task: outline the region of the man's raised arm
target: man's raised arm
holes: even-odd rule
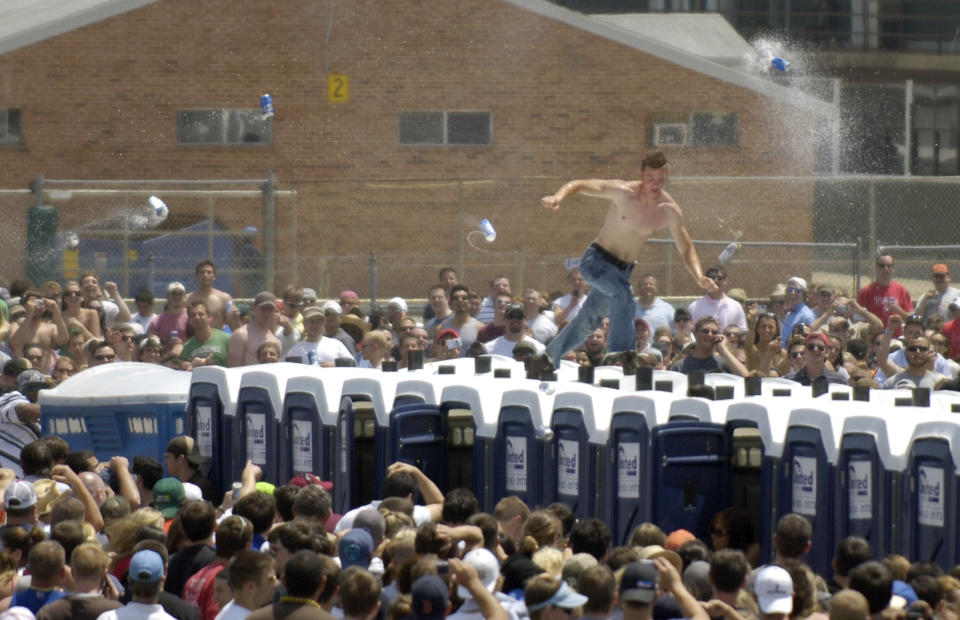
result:
[[[623,188],[624,183],[619,181],[592,179],[593,180],[573,180],[565,184],[554,194],[545,197],[541,199],[541,204],[545,207],[557,210],[561,202],[573,195],[579,193],[594,197],[600,197],[611,198],[614,191]]]
[[[700,287],[710,292],[714,292],[718,289],[716,282],[704,275],[699,257],[691,238],[683,223],[682,215],[678,205],[674,202],[662,203],[657,206],[669,210],[670,230],[677,248],[683,259],[685,265]]]

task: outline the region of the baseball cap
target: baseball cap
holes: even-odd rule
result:
[[[632,601],[644,603],[652,603],[656,595],[659,576],[659,572],[651,560],[643,560],[629,563],[625,568],[621,580],[619,597],[621,601]]]
[[[536,611],[545,608],[550,605],[566,609],[573,609],[581,606],[588,601],[587,597],[578,593],[571,588],[566,581],[561,580],[559,589],[547,600],[539,603],[529,604],[527,606],[528,611]]]
[[[812,332],[806,337],[805,342],[818,341],[822,342],[825,345],[829,345],[829,341],[827,335],[822,332]]]
[[[697,539],[692,533],[685,529],[679,529],[670,533],[666,539],[665,546],[666,550],[677,551],[684,543]]]
[[[202,491],[198,485],[188,482],[183,482],[184,491],[185,499],[192,500],[203,500]]]
[[[818,293],[827,293],[831,295],[835,295],[835,287],[831,284],[825,283],[818,286]]]
[[[207,462],[210,458],[201,455],[197,444],[192,436],[182,435],[173,438],[168,443],[165,452],[171,454],[176,457],[183,456],[193,465],[200,465]]]
[[[459,333],[454,329],[448,328],[439,332],[437,336],[437,341],[441,341],[447,337],[458,338],[460,337]]]
[[[565,563],[562,570],[562,576],[565,581],[572,586],[575,586],[576,582],[583,571],[598,564],[597,559],[590,554],[581,552],[573,555]]]
[[[172,282],[168,284],[167,291],[168,295],[175,292],[180,293],[185,293],[185,288],[183,284],[179,282]]]
[[[488,591],[493,592],[496,586],[499,576],[499,571],[500,567],[499,562],[492,552],[485,548],[480,547],[469,552],[463,557],[463,561],[474,568],[477,572],[480,580]],[[472,594],[465,587],[457,585],[457,594],[464,600],[472,598]]]
[[[315,289],[309,288],[302,288],[303,292],[302,296],[304,303],[311,304],[315,303],[317,300],[317,294]]]
[[[339,298],[341,300],[346,300],[359,301],[359,295],[355,291],[351,290],[345,290],[340,293]]]
[[[320,307],[315,305],[311,305],[304,308],[301,312],[302,317],[305,319],[316,317],[323,317],[325,311]]]
[[[17,391],[21,393],[42,388],[48,388],[51,386],[40,370],[30,369],[20,373],[17,379]]]
[[[374,546],[374,542],[370,533],[363,529],[354,528],[347,532],[341,539],[339,545],[339,557],[341,561],[341,567],[345,569],[351,566],[358,566],[365,569],[369,566],[370,559]]]
[[[16,377],[21,373],[32,368],[29,361],[24,358],[14,358],[6,361],[3,367],[3,375],[10,377]]]
[[[277,300],[274,294],[268,291],[264,291],[257,294],[254,299],[253,307],[259,307],[263,305],[275,305]]]
[[[806,281],[801,277],[795,276],[788,279],[786,285],[788,288],[792,287],[802,289],[800,290],[807,291],[807,285]]]
[[[323,309],[324,313],[332,311],[341,316],[343,313],[341,305],[335,301],[329,301],[324,304]]]
[[[387,309],[397,310],[401,310],[405,312],[408,310],[407,303],[403,298],[399,297],[394,297],[389,300],[387,304]]]
[[[746,303],[747,295],[744,289],[740,288],[734,288],[727,292],[727,296],[741,303]]]
[[[179,479],[172,477],[166,477],[156,482],[153,489],[154,507],[163,514],[164,518],[171,518],[175,517],[180,505],[185,499],[186,496],[183,484]]]
[[[333,486],[332,482],[324,481],[319,477],[312,473],[305,473],[292,477],[287,484],[301,488],[311,485],[316,485],[321,487],[328,492],[332,490]]]
[[[440,620],[445,617],[449,598],[447,586],[439,576],[432,574],[419,577],[411,587],[413,615],[416,619],[427,620]]]
[[[135,553],[132,558],[129,565],[128,577],[130,581],[144,583],[154,583],[158,581],[163,577],[164,571],[164,563],[162,557],[155,551],[145,549]]]
[[[16,481],[9,485],[5,491],[3,503],[5,510],[15,509],[24,509],[33,506],[37,503],[38,499],[36,492],[32,483],[25,481]]]
[[[526,319],[526,314],[525,309],[523,305],[518,303],[511,303],[507,308],[505,312],[505,318],[510,319]]]
[[[754,589],[757,596],[759,608],[763,612],[768,614],[779,613],[791,614],[793,607],[793,583],[789,573],[782,566],[768,565],[759,571],[755,580]]]
[[[943,263],[937,263],[932,266],[932,274],[949,274],[949,269],[947,265]]]

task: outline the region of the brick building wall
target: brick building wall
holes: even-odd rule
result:
[[[578,197],[557,215],[541,211],[538,199],[572,177],[630,177],[649,146],[649,121],[679,111],[738,113],[740,130],[739,147],[668,149],[674,178],[810,173],[813,150],[802,140],[816,120],[808,112],[771,101],[761,95],[498,0],[462,0],[455,2],[356,0],[335,3],[282,0],[162,0],[154,4],[0,56],[0,107],[22,108],[25,144],[0,149],[1,186],[23,188],[36,173],[60,179],[174,179],[261,178],[272,168],[284,187],[297,190],[297,210],[280,210],[278,228],[295,229],[298,241],[278,247],[278,264],[291,264],[289,253],[298,252],[298,273],[277,273],[278,287],[292,279],[321,279],[333,290],[357,283],[358,262],[331,268],[326,257],[344,254],[437,254],[437,260],[412,261],[408,274],[397,268],[380,293],[413,295],[463,243],[458,214],[468,219],[496,215],[500,235],[486,266],[472,269],[470,281],[485,281],[518,255],[578,254],[600,224],[600,206]],[[693,238],[723,238],[743,222],[761,222],[762,239],[809,240],[813,190],[756,192],[739,184],[703,182],[695,186],[676,184]],[[277,109],[272,147],[177,146],[177,110],[192,108],[253,108],[262,92],[271,92]],[[481,110],[493,113],[492,147],[399,147],[396,140],[399,110]],[[328,103],[325,68],[350,78],[350,102]],[[537,285],[563,275],[559,267],[525,276]],[[449,180],[475,182],[453,187],[432,184]],[[678,286],[690,290],[689,278],[681,274]],[[82,220],[87,214],[72,212],[66,217]],[[224,214],[232,227],[238,215]]]

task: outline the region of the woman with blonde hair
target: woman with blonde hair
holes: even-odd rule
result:
[[[514,596],[518,597],[527,581],[532,576],[543,572],[543,569],[532,561],[532,557],[539,549],[552,547],[559,549],[563,538],[563,527],[558,517],[544,510],[538,510],[530,513],[524,525],[522,537],[517,547],[517,552],[511,555],[504,561],[501,572],[504,576],[503,591]]]
[[[160,512],[152,508],[145,507],[139,509],[127,516],[112,522],[106,527],[105,532],[109,540],[104,549],[112,556],[111,572],[120,579],[127,571],[134,547],[142,537],[142,529],[151,528],[163,533],[164,517]]]

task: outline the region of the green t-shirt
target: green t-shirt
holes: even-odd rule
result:
[[[227,366],[228,352],[229,344],[231,336],[222,330],[213,328],[210,338],[203,342],[199,341],[196,336],[190,338],[184,345],[181,352],[181,359],[191,361],[195,358],[206,358],[213,354],[217,365],[223,366]]]

